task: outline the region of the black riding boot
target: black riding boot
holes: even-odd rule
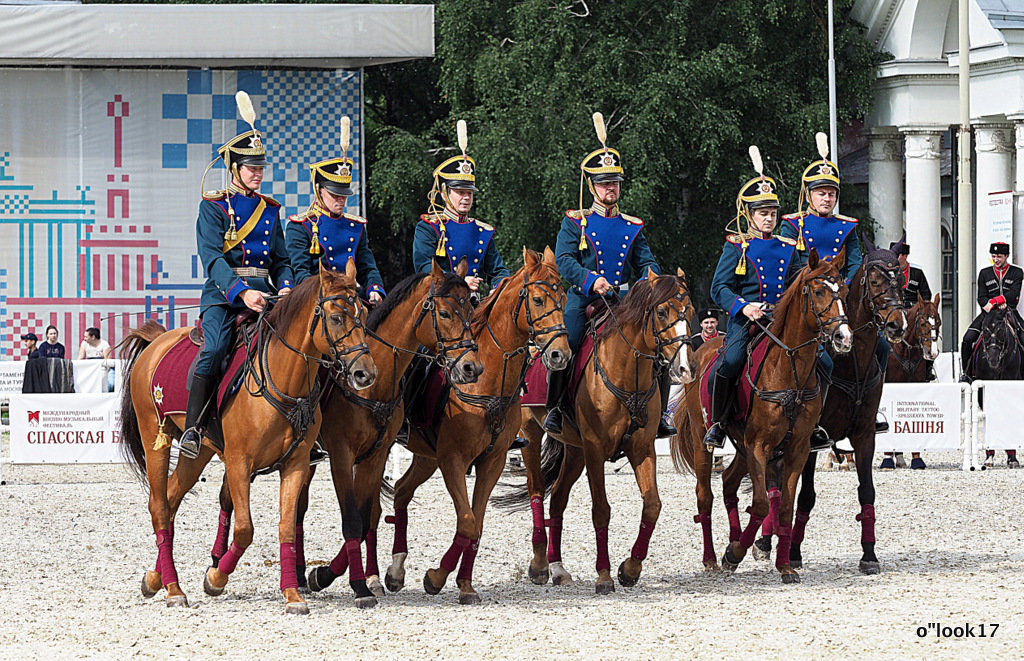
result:
[[[671,377],[667,369],[664,369],[659,377],[659,387],[661,399],[661,404],[659,422],[657,433],[657,438],[664,438],[676,435],[677,431],[671,423],[666,418],[666,414],[668,407],[671,384]]]
[[[314,442],[310,452],[310,466],[325,462],[329,457],[328,453],[323,448],[321,444],[321,438],[318,436]]]
[[[200,451],[202,435],[200,431],[204,425],[209,414],[208,402],[217,380],[209,376],[194,374],[189,392],[186,411],[185,430],[179,442],[180,452],[185,458],[196,459]]]
[[[820,425],[816,425],[810,437],[810,452],[814,453],[831,449],[833,444],[826,431]],[[823,411],[831,381],[831,379],[820,369],[818,369],[818,376],[820,387],[820,392]]]
[[[925,360],[926,370],[926,380],[930,382],[938,380],[937,374],[934,365],[934,361]]]
[[[704,443],[709,448],[720,449],[724,447],[726,433],[724,421],[731,406],[731,401],[733,393],[732,380],[727,377],[721,375],[716,371],[714,375],[714,381],[712,385],[712,425],[705,434]]]
[[[973,342],[968,340],[966,334],[961,346],[960,356],[961,358],[961,375],[959,381],[965,383],[970,383],[971,379],[969,373],[969,368],[970,360],[973,348]]]
[[[546,404],[548,411],[543,424],[544,431],[549,433],[558,434],[562,433],[562,402],[564,393],[570,379],[570,369],[565,369],[558,371],[548,371],[548,387],[546,399]]]

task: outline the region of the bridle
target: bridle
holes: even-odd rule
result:
[[[914,316],[914,324],[908,323],[908,327],[913,329],[914,335],[913,341],[908,341],[906,334],[899,342],[900,346],[906,347],[907,359],[894,349],[892,354],[900,366],[908,376],[913,375],[925,358],[924,347],[925,336],[920,331],[923,325],[927,325],[928,329],[927,337],[933,342],[937,341],[939,326],[929,321],[932,315],[927,315],[922,312],[916,312],[913,307],[909,316]],[[917,352],[921,354],[914,357]]]
[[[467,307],[469,296],[460,297],[453,293],[442,294],[436,293],[433,281],[430,290],[424,302],[413,326],[414,332],[418,330],[427,313],[431,312],[431,322],[436,340],[436,352],[432,354],[425,354],[428,358],[442,367],[451,379],[451,368],[458,364],[468,353],[477,351],[478,347],[472,336],[471,327],[471,311],[468,315],[463,313],[463,309]],[[458,336],[452,337],[443,336],[438,320],[439,313],[436,298],[450,302],[452,309],[462,323],[462,331]],[[453,361],[448,354],[461,350]],[[416,355],[424,355],[418,351]]]
[[[905,307],[898,275],[899,263],[893,264],[887,263],[879,258],[865,263],[860,280],[861,292],[861,305],[866,306],[871,315],[871,320],[865,325],[854,330],[854,332],[861,330],[872,324],[878,329],[884,328],[893,314],[899,311],[905,311]],[[879,272],[887,281],[887,285],[883,291],[869,295],[870,289],[868,278],[871,271]],[[885,318],[881,316],[881,310],[887,310]]]

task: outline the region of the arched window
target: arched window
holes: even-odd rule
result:
[[[955,280],[954,265],[954,248],[951,236],[944,222],[941,228],[941,288],[942,300],[947,301],[952,301]]]

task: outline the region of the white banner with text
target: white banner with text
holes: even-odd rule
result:
[[[124,461],[121,455],[120,430],[120,394],[19,394],[11,395],[9,411],[10,421],[10,451],[12,464],[71,463],[120,463]]]
[[[902,383],[885,383],[878,412],[889,422],[890,428],[888,432],[876,436],[876,452],[900,451],[955,451],[961,449],[961,386],[957,383],[906,384]]]

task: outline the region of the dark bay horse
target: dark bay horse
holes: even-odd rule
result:
[[[1020,344],[1016,328],[1016,316],[1013,309],[1008,307],[994,307],[986,316],[983,322],[979,342],[972,356],[974,379],[987,380],[1013,380],[1022,378],[1022,360],[1024,360],[1024,348]],[[1016,450],[1006,450],[1008,468],[1019,468],[1019,463],[1016,456]],[[992,467],[995,450],[986,450],[986,461],[983,468]],[[979,403],[983,406],[984,390],[979,395]]]
[[[435,448],[415,425],[411,426],[408,449],[414,454],[412,464],[395,485],[394,504],[395,536],[391,564],[385,577],[385,585],[394,592],[404,587],[407,540],[408,507],[416,489],[440,467],[457,512],[455,539],[435,570],[429,569],[422,580],[425,591],[437,595],[458,565],[459,604],[479,604],[480,598],[472,584],[472,572],[479,546],[487,502],[504,468],[509,447],[516,436],[521,418],[519,397],[532,351],[538,352],[548,370],[566,369],[571,356],[563,315],[565,296],[553,252],[548,246],[542,256],[524,248],[524,266],[500,284],[482,303],[474,314],[472,328],[485,369],[481,378],[469,387],[453,387],[438,430]],[[477,471],[472,501],[466,487],[466,473],[471,464]]]
[[[344,274],[321,270],[318,277],[307,279],[257,321],[262,337],[247,357],[242,387],[222,408],[219,419],[224,439],[223,461],[236,516],[232,545],[216,568],[208,569],[203,587],[212,597],[222,593],[229,577],[254,535],[249,503],[250,478],[257,470],[269,467],[280,471],[280,523],[281,590],[287,600],[286,613],[308,614],[308,608],[297,589],[295,546],[296,503],[308,471],[310,449],[322,422],[316,400],[320,386],[317,375],[322,366],[337,367],[354,390],[372,386],[377,373],[365,343],[353,263],[350,259]],[[149,507],[158,547],[156,570],[146,572],[141,585],[144,596],[153,596],[163,584],[168,606],[187,606],[187,600],[179,585],[172,555],[173,521],[184,494],[193,486],[215,451],[207,438],[196,460],[180,457],[174,472],[168,477],[170,446],[168,436],[180,437],[184,415],[173,415],[163,419],[158,411],[152,376],[162,357],[190,331],[186,328],[165,332],[156,322],[148,322],[124,339],[121,356],[127,361],[122,416],[122,438],[127,459],[150,489]]]
[[[372,582],[369,586],[362,568],[361,543],[369,527],[372,504],[378,501],[385,461],[403,417],[402,378],[419,346],[428,347],[437,354],[426,356],[443,364],[452,382],[469,383],[476,379],[482,370],[471,335],[469,321],[472,311],[469,289],[464,279],[467,269],[464,259],[453,274],[444,272],[435,264],[431,272],[413,274],[394,287],[387,298],[370,313],[365,325],[370,354],[379,371],[374,385],[357,393],[350,389],[337,372],[332,370],[321,405],[323,420],[320,432],[323,448],[329,452],[331,473],[342,515],[343,545],[331,564],[310,572],[309,587],[315,592],[327,586],[347,570],[358,607],[376,606]],[[296,571],[301,588],[305,583],[303,520],[308,506],[309,483],[316,467],[312,468],[300,495],[296,531]],[[231,514],[230,497],[225,483],[221,493],[221,511],[217,540],[212,554],[215,565],[226,550],[227,528]],[[364,462],[369,470],[359,472],[365,479],[356,482],[355,465]]]
[[[819,260],[816,249],[811,249],[807,264],[776,305],[773,319],[767,327],[768,347],[756,383],[748,372],[744,374],[752,390],[750,410],[745,419],[730,418],[727,432],[737,446],[737,456],[723,474],[723,494],[729,521],[730,540],[722,559],[722,568],[733,572],[754,541],[757,529],[770,512],[765,476],[770,464],[781,469],[781,499],[777,531],[781,552],[776,564],[784,583],[799,582],[799,576],[789,562],[788,549],[792,533],[793,508],[800,472],[808,459],[811,433],[821,413],[822,403],[816,362],[819,338],[827,338],[838,354],[850,350],[853,338],[845,312],[846,289],[837,263]],[[704,446],[705,425],[699,378],[688,385],[675,415],[677,435],[670,440],[676,470],[687,469],[695,472],[698,515],[693,518],[702,525],[704,545],[703,563],[706,570],[718,570],[711,532],[711,466],[713,455]],[[741,480],[749,472],[753,486],[753,501],[747,526],[741,533],[737,492]],[[698,353],[701,375],[712,369],[724,339],[717,338],[705,344]]]
[[[858,492],[860,511],[856,517],[862,526],[861,542],[863,554],[859,564],[860,570],[867,574],[879,573],[880,567],[874,550],[875,498],[872,470],[875,450],[875,422],[883,386],[882,369],[874,357],[880,330],[891,343],[898,343],[908,329],[901,280],[902,276],[897,256],[903,244],[903,238],[890,250],[876,247],[865,237],[866,253],[861,266],[851,278],[849,291],[850,323],[854,333],[853,351],[835,357],[832,379],[819,424],[828,432],[829,438],[837,440],[848,438],[854,450],[859,485]],[[794,568],[802,567],[802,543],[807,522],[816,500],[814,485],[816,457],[810,455],[804,467],[789,557]],[[766,554],[771,549],[770,535],[758,540],[758,550]],[[774,513],[769,524],[774,525]]]
[[[689,342],[694,311],[684,273],[678,269],[676,275],[657,275],[649,271],[646,279],[636,283],[622,300],[611,308],[609,319],[596,336],[594,352],[581,377],[576,396],[573,420],[567,418],[560,438],[547,437],[541,450],[543,407],[523,407],[522,432],[531,442],[522,452],[527,475],[526,488],[502,497],[503,506],[524,506],[528,502],[533,513],[533,555],[529,567],[530,580],[543,585],[550,578],[555,585],[569,585],[573,578],[561,562],[562,522],[570,491],[586,467],[593,505],[592,516],[597,541],[596,594],[609,594],[615,590],[608,549],[609,505],[605,488],[604,463],[625,456],[632,466],[643,501],[639,533],[630,555],[618,568],[618,581],[626,588],[637,584],[661,507],[657,486],[655,440],[660,410],[657,374],[666,368],[676,383],[686,382],[693,372],[692,353]],[[551,494],[549,523],[543,517],[543,499],[548,490]],[[550,528],[550,544],[544,527],[547,522]]]

